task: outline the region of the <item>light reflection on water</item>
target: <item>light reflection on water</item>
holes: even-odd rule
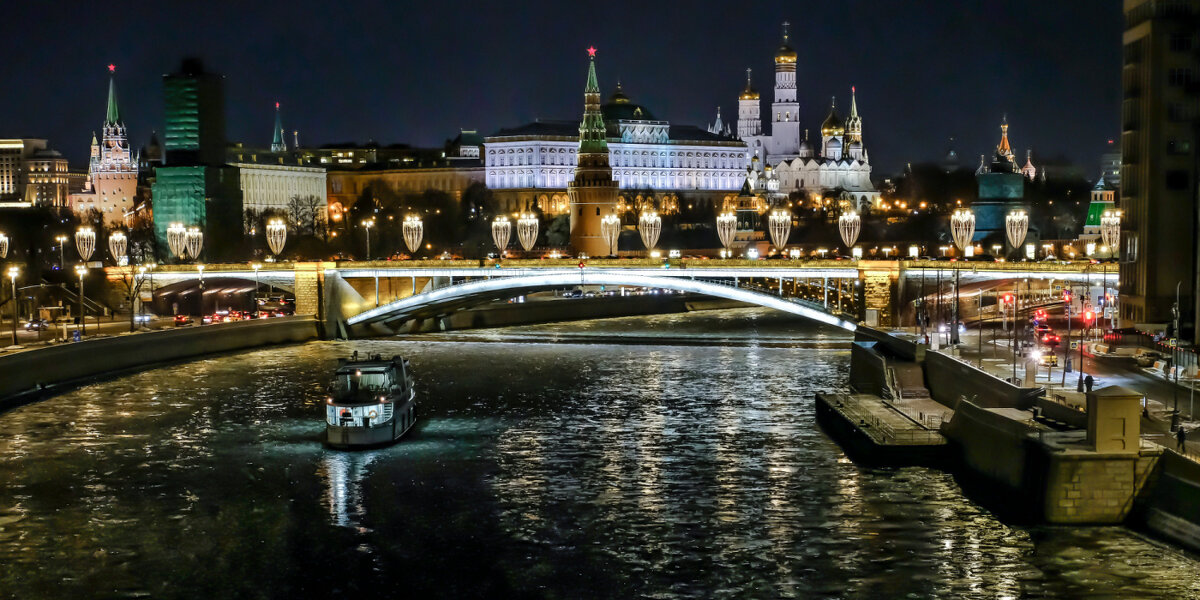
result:
[[[1119,528],[1060,529],[1009,526],[963,498],[952,476],[925,469],[863,469],[846,460],[813,422],[812,393],[843,381],[848,360],[844,335],[762,311],[729,311],[419,336],[407,341],[326,342],[247,353],[165,368],[97,384],[0,416],[0,596],[51,598],[144,595],[155,597],[301,597],[359,592],[374,596],[455,597],[975,597],[1072,596],[1180,598],[1200,596],[1195,560]],[[417,430],[398,445],[364,452],[334,452],[321,447],[323,386],[337,358],[354,350],[404,354],[414,365],[420,394]],[[613,343],[651,332],[672,344]]]

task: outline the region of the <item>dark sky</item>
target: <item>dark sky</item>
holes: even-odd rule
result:
[[[803,127],[817,131],[833,94],[843,108],[851,85],[857,86],[867,148],[879,174],[900,170],[904,163],[941,158],[952,136],[959,154],[971,164],[996,144],[1001,114],[1009,114],[1011,141],[1020,155],[1030,146],[1038,157],[1066,157],[1095,175],[1106,141],[1118,135],[1121,15],[1117,0],[893,0],[766,3],[752,2],[377,2],[239,2],[7,3],[0,34],[4,94],[0,94],[0,137],[43,137],[80,167],[92,133],[104,118],[107,63],[116,63],[122,113],[136,148],[163,122],[161,75],[175,69],[183,55],[201,56],[209,69],[225,74],[229,139],[255,145],[269,145],[275,100],[282,102],[286,129],[299,129],[302,146],[350,140],[437,146],[465,127],[487,133],[537,118],[579,118],[588,44],[596,45],[599,80],[606,96],[619,77],[627,93],[662,119],[702,126],[712,119],[719,104],[726,119],[734,119],[745,67],[753,67],[765,114],[772,96],[772,58],[784,19],[792,22]]]

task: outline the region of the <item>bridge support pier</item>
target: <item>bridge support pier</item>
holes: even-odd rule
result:
[[[828,277],[824,277],[822,286],[823,292],[823,302],[825,309],[828,309],[829,305]]]
[[[861,277],[857,283],[862,285],[859,305],[863,319],[867,324],[885,327],[892,327],[898,325],[893,320],[896,310],[892,303],[895,297],[894,291],[900,280],[900,274],[897,263],[888,261],[860,261],[859,272]]]

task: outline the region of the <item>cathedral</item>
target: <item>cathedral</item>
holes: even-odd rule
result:
[[[863,141],[862,119],[858,113],[854,87],[851,96],[849,114],[844,120],[837,112],[836,100],[831,102],[829,113],[820,127],[820,142],[810,142],[807,128],[801,136],[796,71],[798,54],[789,44],[788,23],[784,22],[783,42],[775,55],[775,82],[774,99],[768,117],[772,120],[769,133],[764,130],[759,93],[753,88],[751,70],[747,69],[746,85],[738,99],[737,136],[747,144],[748,169],[759,173],[754,177],[755,193],[768,194],[767,184],[778,187],[774,194],[784,195],[799,192],[811,200],[832,196],[861,211],[875,203],[879,196],[870,179],[871,171],[868,154]]]
[[[115,65],[109,65],[110,76],[107,111],[100,140],[93,133],[89,161],[89,170],[83,191],[70,196],[70,205],[75,212],[82,213],[95,209],[102,213],[106,227],[125,223],[125,216],[132,211],[137,194],[138,174],[137,161],[131,153],[125,125],[120,119],[115,86]]]

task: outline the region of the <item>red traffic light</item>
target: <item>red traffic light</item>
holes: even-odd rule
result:
[[[1011,304],[1013,301],[1013,295],[1011,294],[1007,294],[1007,293],[1002,296],[1002,302],[1006,304]]]
[[[578,264],[578,268],[583,269],[585,268],[585,262],[581,261]]]
[[[1067,290],[1063,290],[1063,301],[1066,302],[1070,302],[1071,300],[1071,292]]]
[[[1083,312],[1083,321],[1091,322],[1094,318],[1094,313],[1091,309]]]

